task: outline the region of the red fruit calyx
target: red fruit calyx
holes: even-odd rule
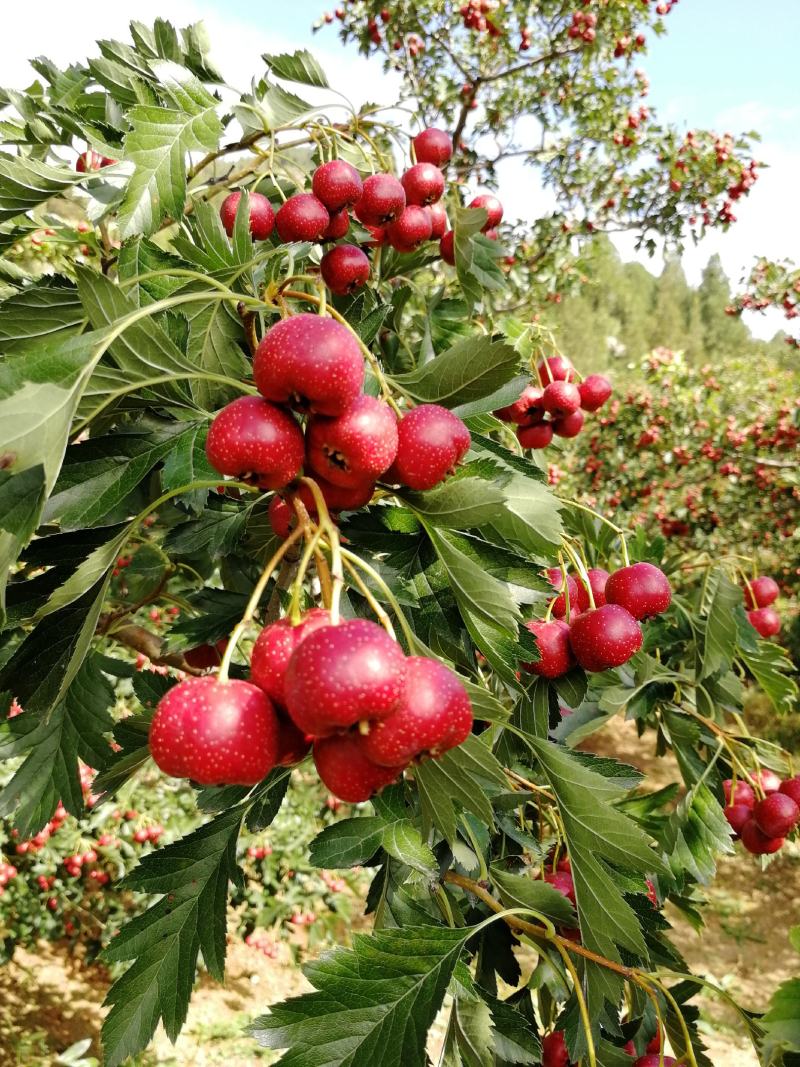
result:
[[[306,437],[308,462],[312,469],[333,484],[346,488],[361,486],[368,481],[373,482],[388,469],[396,457],[398,446],[398,428],[396,416],[384,401],[368,395],[362,395],[341,415],[336,417],[314,416],[309,421]]]
[[[300,471],[304,457],[304,439],[299,426],[290,414],[257,396],[243,396],[229,403],[215,417],[209,430],[206,442],[206,454],[211,465],[222,474],[255,484],[264,489],[278,489],[288,484]]]
[[[390,768],[408,764],[425,756],[438,756],[462,743],[470,734],[473,721],[471,702],[464,686],[453,671],[438,661],[424,657],[407,657],[403,693],[395,711],[383,721],[372,724],[368,733],[362,737],[362,750],[371,762]]]
[[[330,415],[340,415],[360,396],[365,374],[364,362],[358,342],[349,329],[330,318],[304,313],[280,321],[269,329],[260,342],[254,359],[253,372],[258,389],[267,399],[280,403],[290,403],[298,410]]]
[[[285,675],[285,689],[287,709],[295,724],[307,734],[318,737],[349,727],[362,720],[368,721],[386,718],[395,710],[402,696],[406,665],[402,649],[380,626],[367,620],[356,619],[319,629],[304,639],[291,656]]]
[[[149,744],[155,762],[164,773],[174,777],[191,779],[202,785],[254,785],[263,779],[276,763],[278,751],[278,721],[272,703],[262,690],[248,682],[234,679],[222,681],[210,675],[186,680],[171,688],[158,704],[150,727]]]
[[[471,440],[469,431],[461,419],[445,408],[434,404],[422,404],[408,412],[398,423],[398,448],[396,458],[384,480],[393,484],[400,483],[416,490],[430,489],[439,484],[447,475],[452,473],[470,447]]]
[[[670,605],[672,596],[670,583],[661,569],[647,562],[640,562],[614,572],[607,581],[605,590],[607,602],[619,605],[627,609],[634,618],[638,620],[663,613]]]
[[[256,192],[251,192],[248,197],[249,209],[249,229],[252,236],[258,240],[264,240],[270,236],[275,224],[275,215],[270,201],[263,195]],[[233,234],[236,216],[242,195],[242,191],[235,191],[227,196],[220,207],[220,218],[228,237]]]

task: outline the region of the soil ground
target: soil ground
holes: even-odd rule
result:
[[[741,1003],[753,1010],[763,1009],[777,984],[800,971],[800,962],[785,937],[789,926],[800,922],[797,901],[800,896],[800,849],[785,850],[766,872],[740,851],[720,863],[718,878],[710,889],[706,929],[699,936],[678,915],[669,915],[675,926],[675,940],[692,968],[732,992]],[[99,1033],[103,1015],[102,1002],[110,980],[104,968],[70,958],[63,946],[42,944],[35,952],[20,951],[12,964],[0,970],[0,1063],[5,1067],[56,1067],[58,1054],[79,1040],[90,1038],[94,1054],[99,1055]],[[309,988],[285,944],[273,960],[239,942],[230,944],[227,982],[222,987],[204,978],[192,999],[187,1023],[175,1047],[160,1033],[150,1050],[135,1061],[135,1067],[244,1067],[273,1063],[279,1055],[259,1049],[242,1031],[247,1022],[268,1005]],[[715,1000],[704,997],[699,1001],[710,1059],[716,1067],[757,1067],[757,1057],[741,1036],[734,1014]],[[613,729],[592,739],[591,749],[610,753],[648,772],[653,787],[676,779],[674,766],[649,754],[653,742],[616,722]]]

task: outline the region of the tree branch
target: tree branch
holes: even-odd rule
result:
[[[201,675],[205,673],[204,669],[192,667],[186,660],[182,653],[164,653],[164,640],[141,626],[134,624],[127,624],[109,632],[107,636],[133,650],[144,655],[155,665],[171,667],[192,675]],[[101,618],[98,624],[98,631],[102,633],[109,617]]]

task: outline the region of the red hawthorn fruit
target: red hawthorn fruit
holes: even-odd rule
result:
[[[223,638],[214,645],[204,644],[186,651],[184,657],[187,663],[194,668],[203,669],[210,669],[219,666],[227,644],[227,639]]]
[[[431,220],[431,240],[440,240],[443,236],[447,228],[447,216],[446,211],[443,205],[435,202],[427,207],[427,212]]]
[[[253,482],[263,489],[278,489],[288,484],[300,471],[304,457],[304,439],[299,426],[291,415],[258,396],[242,396],[227,405],[214,417],[206,441],[206,454],[211,465],[222,474]]]
[[[745,849],[753,855],[767,855],[776,853],[784,844],[784,838],[772,838],[765,835],[759,828],[755,820],[751,818],[744,825],[740,831],[740,839]]]
[[[386,233],[390,244],[398,251],[404,253],[414,251],[421,244],[431,238],[432,222],[429,214],[424,207],[411,205],[406,207],[396,220],[387,224]]]
[[[621,665],[626,662],[642,647],[642,632],[639,623],[625,608],[613,603],[608,603],[602,607],[579,614],[570,624],[570,643],[579,665],[589,672],[597,672]]]
[[[611,396],[612,388],[610,381],[604,376],[599,374],[592,374],[587,377],[579,384],[579,388],[581,408],[586,411],[594,412],[600,409]]]
[[[602,607],[606,602],[606,586],[610,573],[602,568],[590,568],[588,571],[589,581],[595,603],[595,607]]]
[[[768,769],[764,769],[750,775],[752,781],[760,785],[762,791],[767,794],[779,792],[782,782],[776,773]]]
[[[542,1037],[542,1067],[570,1067],[570,1060],[563,1031],[557,1030]]]
[[[357,734],[343,734],[313,741],[313,757],[317,771],[322,782],[335,797],[350,803],[364,802],[385,786],[394,781],[404,771],[402,767],[391,768],[379,767],[369,761],[363,752]]]
[[[748,608],[755,609],[768,607],[776,600],[780,592],[778,584],[769,576],[760,576],[749,582],[745,589],[745,597]]]
[[[574,577],[568,575],[566,583],[566,596],[564,590],[563,576],[559,568],[549,568],[547,574],[548,581],[559,591],[559,596],[554,599],[551,614],[555,619],[562,619],[566,616],[567,602],[568,597],[571,614],[578,614],[582,610],[581,603],[588,607],[588,597],[578,584]]]
[[[739,835],[744,825],[752,818],[753,814],[752,808],[745,804],[737,803],[723,808],[723,813],[735,834]]]
[[[282,707],[286,706],[284,678],[292,653],[307,636],[321,628],[331,624],[330,613],[322,608],[313,608],[306,613],[296,626],[287,617],[268,625],[262,629],[252,649],[250,665],[250,681],[264,691],[272,701]]]
[[[455,266],[455,255],[454,242],[455,236],[454,231],[450,230],[445,232],[440,241],[439,246],[440,254],[442,259],[451,266]]]
[[[765,607],[752,610],[747,612],[747,617],[751,624],[761,637],[767,639],[775,636],[780,632],[781,626],[781,622],[780,617],[773,607]]]
[[[407,205],[413,205],[426,206],[434,203],[440,199],[444,192],[445,185],[444,176],[439,168],[432,164],[422,162],[410,167],[402,176],[400,180],[405,192]]]
[[[312,739],[298,728],[287,714],[280,709],[276,708],[279,727],[278,752],[276,758],[276,766],[293,766],[303,760],[311,749]]]
[[[440,167],[451,159],[453,149],[452,142],[448,134],[439,129],[431,127],[424,130],[413,138],[414,155],[418,163],[430,163]]]
[[[313,194],[301,193],[291,197],[279,208],[275,217],[275,223],[279,238],[284,243],[299,241],[321,242],[330,224],[330,216],[324,204]]]
[[[271,234],[275,224],[275,215],[271,204],[267,197],[257,192],[250,192],[249,197],[249,229],[252,236],[257,240],[266,240]],[[224,199],[220,208],[220,218],[227,235],[232,236],[239,203],[242,196],[242,191],[234,191]]]
[[[298,727],[312,736],[321,737],[359,722],[386,718],[393,713],[402,697],[406,663],[402,649],[380,626],[367,620],[355,619],[334,626],[324,627],[311,634],[296,648],[289,661],[285,676],[286,709]]]
[[[800,776],[796,776],[781,783],[779,792],[789,797],[800,807]]]
[[[100,170],[103,166],[105,157],[91,149],[88,149],[79,155],[76,162],[76,170],[82,173]]]
[[[344,209],[353,207],[362,195],[363,183],[358,171],[350,164],[343,160],[336,159],[321,165],[314,173],[312,180],[312,192],[332,215]]]
[[[309,466],[332,484],[350,488],[373,482],[389,468],[396,456],[398,448],[398,428],[396,416],[384,401],[368,395],[361,395],[341,416],[314,416],[309,421],[306,434],[307,457]]]
[[[546,447],[551,443],[553,435],[553,424],[549,422],[542,422],[528,427],[519,427],[516,432],[517,439],[523,448],[538,449]]]
[[[566,357],[560,356],[554,356],[540,362],[538,366],[538,371],[541,383],[543,387],[547,385],[552,381],[572,381],[575,375],[574,368],[570,361]]]
[[[576,385],[565,381],[555,381],[544,386],[542,401],[542,407],[556,418],[563,418],[579,410],[580,404],[580,394]]]
[[[398,446],[396,458],[386,474],[385,480],[391,484],[399,483],[416,490],[431,489],[450,475],[469,449],[471,440],[469,431],[463,421],[447,409],[435,404],[422,404],[405,414],[398,424]]]
[[[532,619],[524,624],[533,635],[540,653],[539,661],[522,664],[523,669],[540,676],[548,678],[558,678],[576,664],[569,640],[569,624],[559,619],[548,621]]]
[[[300,500],[311,517],[316,518],[318,513],[315,500],[309,487],[303,484],[297,491],[290,494],[288,500],[276,495],[271,502],[268,511],[268,520],[274,533],[282,539],[286,538],[296,526],[296,513],[291,501],[296,497]],[[348,488],[332,484],[317,474],[314,479],[330,512],[351,511],[358,510],[369,503],[374,493],[374,485],[372,481],[363,482]]]
[[[572,874],[567,871],[557,871],[547,871],[544,876],[544,881],[550,885],[569,900],[576,907],[575,889]]]
[[[578,410],[568,415],[553,420],[553,431],[555,435],[568,439],[577,437],[580,433],[584,424],[584,416],[582,411]]]
[[[304,312],[281,321],[270,328],[261,340],[254,359],[253,371],[257,388],[267,399],[280,403],[291,403],[294,409],[328,415],[341,415],[361,393],[365,374],[364,361],[358,342],[350,330],[333,319]]]
[[[545,416],[543,404],[543,389],[531,384],[524,388],[519,398],[503,410],[508,413],[508,418],[519,426],[529,426],[543,420]]]
[[[752,815],[761,831],[766,837],[773,838],[784,837],[792,831],[800,820],[800,808],[790,796],[782,792],[778,791],[767,796],[755,805]]]
[[[350,225],[350,217],[346,209],[331,214],[329,224],[322,236],[321,240],[325,242],[340,240],[348,233]]]
[[[483,208],[487,213],[487,219],[482,228],[484,233],[497,227],[502,219],[503,215],[503,207],[500,201],[492,195],[488,194],[480,194],[471,201],[468,206],[470,208]]]
[[[149,731],[149,743],[152,756],[161,770],[170,776],[190,779],[202,785],[255,785],[275,766],[278,750],[278,722],[272,703],[262,690],[248,682],[232,679],[222,682],[212,675],[188,679],[172,687],[159,702]]]
[[[406,205],[406,196],[402,185],[392,174],[380,173],[371,176],[364,180],[362,194],[355,206],[355,214],[363,224],[373,226],[380,226],[393,221],[400,216]]]
[[[373,723],[361,742],[362,750],[370,761],[383,767],[394,768],[426,756],[436,757],[464,742],[471,732],[473,720],[471,703],[465,687],[453,671],[438,661],[425,657],[413,656],[407,658],[402,696],[394,712],[381,722]]]
[[[323,281],[334,294],[342,296],[350,294],[365,284],[370,276],[370,262],[365,253],[355,245],[341,244],[333,247],[323,256],[320,265],[320,271]]]
[[[744,805],[752,809],[754,807],[756,800],[755,792],[750,784],[744,780],[738,779],[734,788],[732,779],[723,780],[723,789],[726,803],[730,805]]]
[[[660,614],[667,610],[671,602],[671,586],[666,576],[661,569],[647,562],[641,562],[620,569],[612,574],[606,584],[606,602],[623,606],[637,620]]]
[[[274,534],[282,540],[286,539],[295,527],[296,523],[296,514],[291,504],[276,494],[272,499],[269,506],[267,515],[270,526]]]

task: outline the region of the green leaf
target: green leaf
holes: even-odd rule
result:
[[[553,547],[561,543],[563,528],[559,513],[560,503],[548,488],[540,482],[520,474],[514,474],[503,488],[505,503],[497,512],[491,527],[504,542],[517,545],[525,551],[537,554],[552,554]]]
[[[499,388],[515,376],[519,365],[519,356],[513,347],[501,341],[492,341],[489,337],[480,336],[461,339],[452,347],[410,374],[397,376],[395,380],[418,401],[437,403],[449,408],[465,405],[490,396]],[[491,410],[490,406],[482,410]]]
[[[328,88],[328,81],[321,67],[313,55],[303,48],[292,53],[284,53],[276,55],[265,54],[261,57],[277,78],[316,87]]]
[[[147,1046],[160,1019],[170,1040],[175,1040],[185,1020],[199,952],[213,978],[222,981],[226,948],[227,883],[237,878],[236,844],[245,808],[236,805],[186,837],[145,858],[120,884],[129,889],[165,895],[142,915],[129,922],[103,952],[108,962],[134,961],[110,989],[105,1002],[111,1008],[103,1025],[102,1033],[107,1067],[115,1067]]]
[[[77,330],[85,317],[75,285],[65,279],[56,277],[45,279],[34,285],[28,286],[0,303],[0,349],[7,354],[26,346],[33,341],[70,333]]]
[[[248,509],[229,508],[217,510],[206,509],[195,519],[177,526],[170,531],[163,546],[171,554],[189,556],[202,552],[207,552],[214,558],[227,554],[234,550],[244,533],[248,515]]]
[[[75,184],[84,180],[87,176],[64,166],[56,167],[42,162],[30,156],[11,156],[0,152],[0,222],[13,218],[65,191]]]
[[[487,573],[467,555],[454,545],[446,533],[434,528],[428,528],[428,534],[439,558],[447,571],[447,576],[458,604],[472,614],[485,619],[510,635],[516,636],[517,624],[521,617],[519,611],[507,586]]]
[[[759,1022],[766,1032],[763,1041],[764,1053],[770,1057],[766,1062],[773,1063],[772,1056],[776,1050],[788,1051],[800,1054],[800,978],[791,978],[781,984],[773,994],[767,1012]]]
[[[575,911],[567,898],[552,886],[541,880],[535,880],[532,872],[527,876],[505,872],[496,867],[491,867],[491,879],[498,889],[501,900],[509,908],[522,907],[543,915],[557,925],[574,927],[576,923]]]
[[[734,850],[731,838],[731,830],[719,803],[705,785],[700,785],[689,791],[681,800],[677,808],[671,815],[664,832],[664,842],[673,875],[680,886],[684,885],[688,876],[702,884],[710,883],[716,873],[716,857],[721,854],[731,854]]]
[[[200,371],[224,376],[237,380],[250,376],[250,365],[239,344],[244,338],[241,320],[237,319],[227,305],[219,301],[211,304],[191,304],[185,313],[189,324],[189,335],[187,355]],[[212,381],[197,379],[192,381],[192,393],[199,406],[205,410],[214,411],[241,394],[234,387]]]
[[[263,1047],[290,1050],[283,1062],[331,1067],[418,1067],[427,1067],[425,1041],[466,941],[474,931],[469,927],[454,930],[433,926],[407,926],[400,929],[386,929],[367,936],[355,934],[352,949],[336,948],[332,954],[305,966],[304,972],[316,991],[271,1007],[269,1014],[259,1017],[249,1029]]]
[[[710,573],[708,586],[710,601],[705,629],[705,639],[702,660],[701,679],[730,668],[736,647],[737,635],[736,608],[741,602],[742,596],[741,589],[730,580],[722,569]]]
[[[45,604],[37,610],[34,621],[38,622],[43,618],[72,604],[98,583],[106,580],[122,548],[132,531],[131,526],[124,526],[113,538],[95,549],[82,561],[74,572],[54,591]]]
[[[28,543],[38,523],[45,494],[44,465],[40,463],[16,474],[0,468],[0,528],[13,535],[21,545]]]
[[[420,832],[408,818],[391,821],[385,824],[382,836],[382,845],[386,852],[403,864],[430,877],[435,877],[438,867],[433,853],[422,837]]]
[[[789,712],[795,707],[798,697],[798,685],[793,676],[795,669],[792,661],[781,647],[773,641],[758,640],[755,651],[746,650],[740,646],[738,655],[779,712]]]
[[[178,489],[193,482],[214,480],[217,474],[208,461],[205,449],[205,444],[208,431],[208,423],[188,425],[165,458],[161,476],[162,489],[166,492]],[[196,513],[201,510],[208,496],[208,489],[199,489],[181,495],[181,503]]]
[[[383,836],[386,824],[384,820],[377,816],[366,816],[357,818],[345,819],[325,828],[315,837],[310,846],[309,859],[314,866],[322,868],[343,868],[366,864],[382,846]]]
[[[479,737],[473,734],[461,745],[435,760],[424,761],[415,770],[415,777],[419,790],[423,816],[438,829],[448,841],[453,842],[457,833],[456,807],[472,813],[486,825],[493,826],[492,808],[484,789],[485,784],[505,786],[505,777],[499,763]]]
[[[174,81],[171,86],[174,107],[136,105],[129,110],[126,117],[131,127],[125,139],[125,158],[134,162],[135,170],[129,183],[119,214],[118,223],[123,237],[154,232],[167,214],[176,220],[182,218],[186,194],[186,154],[194,150],[212,150],[217,147],[222,129],[216,110],[219,104],[195,78],[185,77],[183,84]]]
[[[541,1062],[541,1042],[534,1025],[506,1001],[501,1001],[480,988],[480,994],[490,1008],[493,1026],[494,1048],[500,1064],[504,1067],[508,1064],[534,1065]]]
[[[437,487],[426,492],[405,492],[398,494],[410,507],[436,527],[452,529],[464,529],[481,526],[496,516],[498,507],[505,499],[503,492],[499,487],[482,478],[464,477],[449,479]]]

